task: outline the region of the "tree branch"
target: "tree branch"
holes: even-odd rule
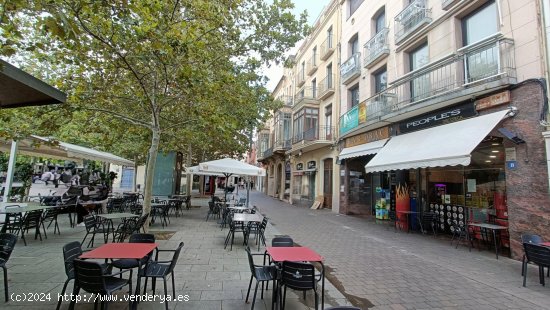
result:
[[[85,107],[79,107],[79,109],[109,114],[113,116],[136,125],[144,127],[150,129],[152,128],[151,124],[144,122],[140,120],[129,117],[113,111],[106,109],[99,108]]]

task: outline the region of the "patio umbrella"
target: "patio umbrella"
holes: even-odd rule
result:
[[[265,169],[254,166],[234,159],[228,158],[199,163],[199,171],[205,172],[216,173],[221,173],[227,177],[235,174],[243,176],[265,176],[266,174]],[[249,200],[250,182],[248,182],[247,189],[247,208],[249,204]]]

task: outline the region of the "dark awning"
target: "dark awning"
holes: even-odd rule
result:
[[[44,82],[0,59],[0,108],[9,108],[55,104],[66,102],[66,94]]]

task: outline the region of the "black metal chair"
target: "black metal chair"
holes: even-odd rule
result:
[[[470,234],[467,229],[468,229],[465,225],[461,225],[455,220],[454,219],[451,223],[451,230],[453,234],[451,240],[451,246],[453,246],[454,239],[457,242],[455,248],[456,249],[462,240],[468,242],[469,248],[469,252],[473,246],[473,238]]]
[[[417,217],[421,230],[426,235],[428,227],[429,229],[430,227],[435,238],[436,235],[437,227],[437,221],[438,217],[436,213],[432,212],[427,212],[423,213],[422,217]]]
[[[181,251],[185,243],[180,242],[178,246],[175,250],[167,250],[157,249],[156,256],[154,261],[149,261],[145,268],[138,272],[138,277],[145,277],[145,282],[144,287],[143,294],[145,294],[147,286],[147,282],[148,278],[152,278],[152,286],[153,294],[155,294],[156,282],[156,278],[162,278],[164,283],[164,295],[167,296],[168,294],[166,278],[169,275],[171,275],[173,294],[172,298],[176,297],[175,286],[175,280],[173,271],[175,266],[177,262]],[[171,260],[167,261],[159,261],[158,256],[159,252],[172,252],[174,253]],[[168,310],[168,303],[166,300],[165,305],[165,309]]]
[[[274,247],[293,247],[294,245],[293,239],[291,237],[287,236],[283,236],[279,237],[275,237],[272,239],[271,246]]]
[[[41,222],[45,237],[47,240],[47,236],[45,223],[48,222],[48,224],[47,228],[49,228],[53,223],[54,225],[54,236],[57,229],[58,234],[60,234],[60,231],[57,219],[60,209],[59,207],[55,207],[53,208],[49,208],[44,210],[42,214],[42,218]]]
[[[143,258],[139,261],[135,259],[122,259],[114,260],[111,264],[112,266],[120,269],[121,270],[126,269],[130,269],[130,278],[132,278],[133,273],[132,268],[145,267],[152,255],[152,251],[149,255]],[[129,239],[129,243],[155,243],[155,234],[141,234],[132,234]]]
[[[135,228],[133,232],[134,233],[140,233],[140,231],[144,231],[142,232],[145,233],[145,227],[144,227],[148,217],[149,217],[149,213],[145,213],[147,214],[144,214],[137,220]]]
[[[3,270],[4,284],[5,298],[5,302],[8,302],[9,298],[8,287],[8,281],[6,264],[9,259],[17,241],[17,235],[9,233],[0,233],[0,266]]]
[[[74,295],[79,295],[80,288],[89,293],[101,295],[110,295],[116,291],[121,289],[127,285],[129,286],[129,291],[132,292],[132,285],[131,278],[126,279],[115,277],[129,271],[127,270],[112,274],[105,274],[103,266],[97,262],[86,260],[74,259],[73,262],[75,281],[73,292]],[[107,309],[107,303],[102,300],[101,305],[102,309]],[[72,300],[69,309],[74,309],[75,300]],[[128,298],[130,307],[132,299]]]
[[[527,266],[530,262],[538,265],[539,269],[539,281],[544,287],[545,285],[544,267],[550,268],[550,247],[529,243],[523,243],[526,258],[526,262],[523,266],[523,287],[527,286],[526,285],[527,271]]]
[[[247,254],[250,268],[251,272],[251,276],[249,284],[246,298],[245,302],[248,303],[248,300],[253,279],[256,279],[256,284],[252,303],[251,310],[254,309],[255,302],[257,294],[258,286],[262,282],[261,298],[263,299],[263,282],[275,281],[277,277],[277,267],[274,265],[255,265],[253,256],[264,256],[264,254],[252,254],[249,247],[247,245],[246,250]],[[272,300],[272,304],[275,303],[275,295]],[[276,285],[273,286],[276,287]]]
[[[209,201],[208,204],[209,205],[209,209],[206,217],[206,221],[208,221],[211,216],[213,216],[217,215],[219,219],[220,215],[220,209],[218,205],[215,202]]]
[[[120,223],[114,231],[114,235],[113,242],[124,242],[127,236],[131,235],[135,230],[137,225],[137,220],[136,220],[132,218],[126,218]]]
[[[152,208],[151,217],[152,215],[152,222],[155,222],[157,218],[159,218],[161,223],[162,227],[168,226],[169,220],[169,216],[170,204],[166,203],[161,206],[159,206]]]
[[[92,215],[89,215],[84,217],[84,222],[86,230],[86,234],[83,239],[81,243],[84,244],[85,241],[89,234],[92,234],[92,237],[87,246],[88,247],[92,246],[93,248],[93,244],[95,237],[97,233],[103,234],[104,243],[107,243],[108,239],[108,235],[110,231],[104,227],[103,223],[96,218],[96,217]]]
[[[35,241],[39,237],[42,242],[42,237],[40,231],[41,222],[42,216],[42,210],[34,210],[26,213],[22,218],[20,224],[21,226],[19,230],[25,246],[28,244],[26,244],[25,233],[29,234],[28,233],[29,229],[35,229]]]
[[[540,244],[544,241],[540,235],[532,234],[522,234],[521,237],[522,245],[523,243],[536,244]],[[526,257],[525,252],[522,258],[522,277],[524,274],[524,270],[526,262]],[[550,273],[550,267],[547,272]]]
[[[226,237],[224,245],[224,249],[226,248],[230,240],[231,242],[230,250],[232,250],[232,247],[234,240],[235,233],[239,233],[242,232],[243,234],[243,245],[247,243],[248,237],[247,232],[248,234],[248,230],[245,226],[244,228],[244,223],[240,222],[233,221],[232,217],[229,217],[229,231]]]
[[[258,251],[260,250],[260,246],[262,243],[265,247],[266,245],[265,234],[265,230],[267,226],[268,220],[267,216],[266,218],[265,216],[260,224],[253,223],[249,223],[248,228],[247,226],[246,243],[247,245],[249,240],[250,234],[255,234],[256,238],[256,243],[258,246]]]
[[[282,264],[281,274],[279,284],[279,291],[283,290],[283,292],[278,294],[280,299],[282,296],[282,310],[285,308],[286,292],[287,287],[296,290],[304,292],[304,300],[306,291],[313,290],[315,295],[315,309],[318,310],[318,300],[317,283],[321,280],[322,274],[316,275],[315,272],[315,268],[312,264],[308,263],[284,261]]]
[[[191,206],[191,195],[187,195],[185,198],[185,201],[184,201],[186,209],[189,210]]]

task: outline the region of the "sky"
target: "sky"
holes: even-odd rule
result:
[[[325,6],[331,1],[329,0],[293,0],[295,5],[294,12],[295,15],[300,16],[298,15],[306,9],[308,16],[308,24],[311,26],[316,20],[319,15],[322,11]],[[282,65],[280,66],[272,65],[271,67],[266,69],[265,74],[269,79],[267,85],[267,89],[271,91],[275,88],[278,82],[281,77],[283,72]],[[296,44],[300,47],[301,41]]]

